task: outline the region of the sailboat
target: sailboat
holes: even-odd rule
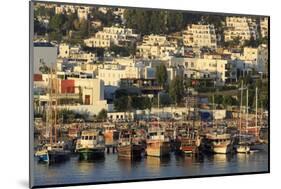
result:
[[[246,142],[242,140],[242,113],[243,97],[243,89],[244,91],[243,84],[243,80],[242,82],[241,89],[240,106],[240,112],[239,117],[240,115],[240,121],[239,136],[239,140],[237,145],[236,146],[236,152],[239,153],[248,153],[250,152],[250,148],[248,144]],[[248,88],[246,91],[246,129],[245,129],[247,133],[248,125]]]
[[[188,154],[194,154],[198,152],[199,152],[199,148],[201,141],[199,135],[198,130],[195,130],[195,121],[193,118],[193,120],[192,128],[191,129],[188,124],[185,128],[183,125],[183,123],[181,123],[182,126],[178,131],[179,148],[179,150],[181,153]],[[187,107],[187,99],[186,101],[186,112],[190,112],[189,111]]]
[[[165,133],[165,129],[161,128],[160,125],[159,120],[160,122],[159,106],[160,102],[159,101],[159,92],[158,95],[158,122],[157,127],[152,127],[148,128],[147,142],[147,146],[146,150],[147,156],[152,156],[159,157],[168,156],[170,153],[170,139],[163,133]]]
[[[202,144],[201,146],[202,150],[208,152],[216,154],[226,154],[232,152],[233,148],[233,138],[230,134],[226,133],[226,129],[224,128],[218,127],[216,118],[215,117],[216,106],[214,102],[214,95],[213,97],[213,125],[212,129],[205,133],[202,139]]]
[[[50,69],[50,72],[51,78],[48,79],[49,83],[49,87],[48,88],[49,92],[49,96],[47,109],[46,114],[46,128],[49,128],[49,143],[44,144],[36,151],[35,156],[38,157],[38,161],[43,162],[50,163],[54,163],[64,161],[68,159],[69,159],[70,151],[64,141],[57,141],[57,114],[58,94],[57,96],[58,89],[58,85],[57,76],[53,77],[53,69]],[[55,105],[53,105],[54,100],[55,101]],[[53,134],[53,129],[54,131],[54,137]],[[56,76],[56,71],[55,74]]]
[[[255,134],[254,132],[255,141],[251,146],[251,148],[250,146],[251,151],[258,151],[256,150],[260,151],[265,150],[266,146],[265,147],[266,143],[265,145],[260,138],[259,131],[260,133],[260,127],[258,125],[258,109],[257,111],[258,103],[258,88],[256,88],[255,94],[256,92],[255,104],[256,108],[255,109]]]

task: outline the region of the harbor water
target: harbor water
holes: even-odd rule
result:
[[[57,164],[43,164],[37,162],[36,157],[34,160],[34,185],[38,186],[47,185],[82,183],[86,183],[105,182],[125,180],[147,179],[196,176],[204,176],[208,175],[225,174],[263,172],[268,171],[268,150],[245,154],[221,154],[201,155],[198,157],[194,157],[172,154],[168,157],[164,158],[152,157],[143,157],[138,160],[119,159],[117,153],[106,153],[104,158],[90,161],[80,160],[77,155],[72,155],[68,161]]]

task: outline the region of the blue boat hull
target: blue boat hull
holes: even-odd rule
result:
[[[47,153],[46,154],[37,156],[38,158],[39,163],[40,162],[44,162],[48,163],[49,161],[49,157]]]

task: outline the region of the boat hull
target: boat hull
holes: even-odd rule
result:
[[[88,160],[98,158],[104,157],[105,148],[85,148],[81,149],[77,150],[77,151],[79,154],[80,159]]]
[[[250,151],[250,147],[248,146],[244,146],[238,145],[236,149],[236,152],[239,153],[249,153]]]
[[[196,146],[188,145],[186,146],[181,146],[180,150],[185,154],[193,154],[197,152],[197,147]]]
[[[181,139],[180,151],[185,154],[194,154],[198,152],[198,145],[199,147],[197,140],[185,138]]]
[[[133,144],[135,145],[118,146],[117,148],[118,154],[119,157],[124,158],[139,158],[141,157],[142,149],[141,145],[137,145]]]
[[[48,151],[49,163],[56,163],[65,161],[69,159],[70,157],[70,151]]]
[[[212,150],[213,153],[220,154],[226,154],[231,152],[231,148],[230,148],[229,144],[223,144],[219,145],[213,145]]]
[[[70,151],[64,150],[50,150],[42,152],[37,152],[36,154],[36,158],[37,156],[39,162],[52,163],[56,163],[64,161],[69,159],[70,153]]]
[[[168,156],[170,152],[170,146],[169,142],[158,141],[154,141],[152,142],[148,142],[146,152],[148,156],[153,156],[157,157]]]
[[[233,141],[230,137],[226,137],[223,135],[211,135],[207,138],[204,138],[202,141],[201,146],[203,147],[203,151],[216,154],[225,154],[229,153],[233,151]]]
[[[42,154],[38,155],[37,156],[39,162],[43,162],[48,163],[49,161],[49,157],[47,152],[46,154]]]

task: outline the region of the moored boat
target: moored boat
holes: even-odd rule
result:
[[[104,134],[105,142],[106,145],[115,145],[118,140],[119,136],[119,131],[116,130],[118,129],[116,129],[114,124],[104,124],[103,126],[104,130]]]
[[[188,138],[181,138],[180,141],[181,142],[180,149],[184,154],[194,154],[198,152],[198,148],[200,145],[200,140],[197,136],[197,138],[192,138],[186,137]]]
[[[51,163],[56,163],[64,161],[69,159],[70,151],[66,149],[66,148],[63,142],[62,143],[48,144],[43,145],[40,149],[36,151],[35,156],[38,157],[38,161],[40,162]]]
[[[200,144],[201,141],[199,136],[197,132],[197,131],[189,129],[183,128],[181,128],[178,132],[178,139],[177,139],[179,142],[179,149],[178,149],[181,153],[188,154],[194,154],[200,151],[197,149],[199,148]]]
[[[236,151],[238,153],[249,153],[250,152],[250,148],[248,144],[239,144],[238,146],[237,144]]]
[[[146,152],[148,156],[155,156],[157,157],[168,156],[170,152],[170,143],[169,138],[165,137],[164,132],[164,130],[160,128],[150,128],[148,131],[148,135]]]
[[[88,160],[91,159],[100,157],[104,157],[105,147],[104,138],[103,134],[99,131],[95,130],[85,130],[81,132],[81,137],[77,140],[76,149],[75,151],[80,154],[80,158]]]
[[[126,158],[131,159],[140,158],[141,156],[142,151],[142,147],[139,143],[138,141],[134,140],[134,132],[132,131],[124,131],[119,135],[121,135],[117,146],[118,156],[121,158]]]
[[[208,133],[205,135],[204,142],[204,149],[212,153],[221,154],[226,154],[231,152],[233,148],[233,143],[230,134],[220,133],[222,134],[216,133]]]

